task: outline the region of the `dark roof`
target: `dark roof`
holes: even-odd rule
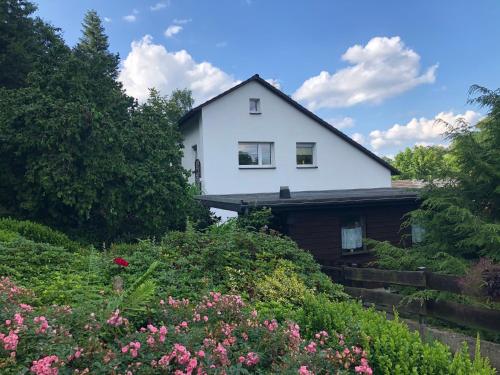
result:
[[[420,198],[418,191],[413,189],[391,188],[373,188],[369,189],[353,189],[318,191],[308,191],[292,192],[290,198],[286,199],[279,199],[279,192],[272,193],[239,194],[217,195],[202,195],[197,197],[207,206],[211,207],[225,209],[235,211],[239,211],[243,206],[256,207],[265,207],[279,209],[283,209],[298,208],[302,207],[307,208],[323,206],[341,206],[357,204],[373,204],[416,201]]]
[[[179,120],[179,125],[181,125],[194,116],[199,114],[202,108],[207,105],[232,92],[244,85],[250,82],[257,82],[259,83],[290,104],[298,110],[350,144],[374,160],[390,170],[392,175],[399,174],[399,171],[387,162],[372,152],[353,140],[348,136],[319,117],[304,107],[287,95],[263,79],[257,74],[225,91],[211,99],[199,105],[188,112]]]

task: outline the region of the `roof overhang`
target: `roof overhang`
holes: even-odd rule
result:
[[[196,198],[205,206],[239,212],[244,211],[249,208],[270,208],[275,211],[298,210],[354,206],[365,206],[382,205],[417,204],[420,200],[420,195],[418,191],[413,189],[387,188],[375,188],[373,189],[352,189],[344,190],[312,191],[292,192],[291,197],[286,199],[280,198],[278,193],[237,194],[219,195],[201,195]]]

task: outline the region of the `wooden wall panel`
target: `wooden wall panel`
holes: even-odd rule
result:
[[[389,241],[395,245],[400,245],[402,232],[400,228],[406,213],[417,208],[415,204],[399,204],[363,207],[325,208],[298,211],[290,211],[286,213],[286,233],[303,248],[310,251],[319,262],[324,265],[331,265],[341,263],[360,263],[372,258],[365,254],[341,256],[340,222],[342,217],[352,214],[362,215],[365,219],[366,237],[381,241]]]

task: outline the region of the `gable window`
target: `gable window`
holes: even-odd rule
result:
[[[249,113],[252,114],[259,114],[261,113],[261,109],[260,100],[259,98],[250,98],[249,101]]]
[[[350,216],[344,218],[341,222],[341,236],[342,252],[345,253],[352,253],[352,252],[364,250],[363,239],[365,230],[364,221],[363,217],[359,216]]]
[[[238,147],[238,155],[239,165],[241,168],[260,167],[266,168],[267,167],[272,167],[274,163],[274,143],[268,142],[239,142]]]
[[[296,162],[298,167],[310,167],[316,165],[315,150],[315,143],[296,143]]]

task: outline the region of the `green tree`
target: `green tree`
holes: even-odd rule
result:
[[[121,83],[117,81],[119,57],[109,52],[108,41],[97,14],[91,10],[85,17],[81,40],[73,51],[69,49],[57,34],[45,48],[43,63],[35,64],[27,79],[27,86],[19,89],[0,89],[0,203],[6,214],[45,223],[95,242],[120,238],[127,239],[162,234],[169,229],[180,229],[185,225],[187,194],[186,175],[180,163],[182,153],[176,121],[193,104],[190,92],[175,92],[170,99],[162,98],[155,91],[148,102],[140,106],[124,93]]]
[[[36,11],[36,6],[31,2],[23,0],[1,0],[0,6],[0,87],[14,88],[23,86],[27,75],[32,68],[33,63],[35,59],[34,50],[36,47],[36,25],[40,22],[30,16]]]
[[[174,91],[170,97],[161,97],[158,91],[151,89],[149,99],[134,111],[132,117],[132,126],[128,131],[126,143],[126,166],[125,191],[128,192],[128,200],[127,215],[122,227],[130,229],[129,237],[139,237],[145,233],[158,236],[163,234],[169,229],[184,229],[186,222],[186,211],[190,202],[190,196],[188,192],[187,171],[183,169],[181,164],[182,152],[182,138],[177,126],[177,120],[183,111],[179,107],[179,97],[191,98],[190,91]]]
[[[449,174],[448,183],[441,187],[431,186],[426,193],[422,208],[412,213],[411,222],[423,224],[426,230],[426,246],[435,251],[444,251],[448,253],[473,258],[480,256],[487,256],[500,261],[500,111],[500,90],[492,91],[473,85],[471,92],[474,96],[469,101],[489,109],[488,116],[474,128],[461,120],[456,124],[450,124],[449,136],[452,142],[451,154],[456,164],[456,170]]]
[[[453,159],[450,157],[449,152],[446,148],[439,146],[415,146],[412,148],[407,147],[404,151],[396,154],[392,163],[401,173],[397,178],[400,179],[413,179],[429,181],[446,177],[453,169]]]

